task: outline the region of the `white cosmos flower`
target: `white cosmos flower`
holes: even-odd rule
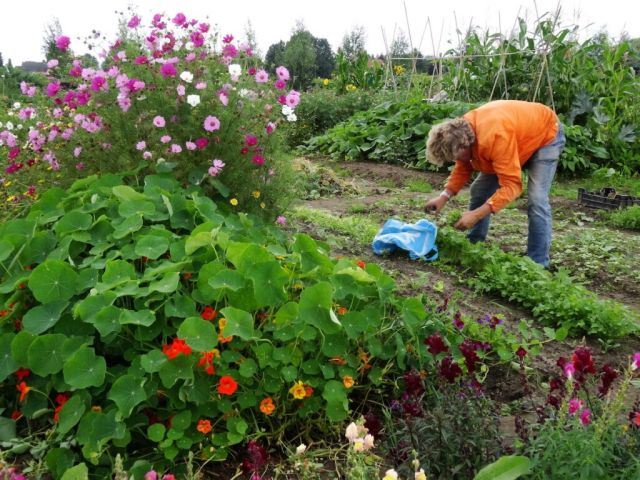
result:
[[[200,96],[196,94],[191,94],[193,95],[188,95],[186,100],[188,104],[192,106],[192,107],[196,107],[200,102]]]
[[[188,83],[191,83],[193,80],[193,75],[191,72],[187,71],[183,71],[180,75],[180,78],[184,81]]]
[[[296,122],[297,120],[297,115],[294,113],[290,113],[292,114],[287,115],[287,121],[292,122]]]
[[[282,114],[286,116],[287,116],[293,113],[294,111],[291,107],[287,105],[283,105],[282,108]]]
[[[240,76],[242,72],[241,67],[239,64],[230,64],[228,67],[229,74],[233,77],[238,77]]]
[[[15,125],[11,122],[9,121],[5,123],[5,128],[10,131],[13,130],[14,126]]]

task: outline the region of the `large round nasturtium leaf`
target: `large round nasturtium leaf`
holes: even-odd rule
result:
[[[254,337],[254,321],[252,315],[246,311],[232,307],[226,307],[221,310],[222,316],[223,314],[227,321],[224,331],[224,336],[237,336],[244,340],[248,340]]]
[[[30,343],[27,354],[27,367],[36,374],[43,377],[59,372],[62,368],[63,363],[64,345],[67,338],[64,334],[45,334],[37,337]]]
[[[14,245],[7,241],[1,239],[0,244],[0,262],[6,260],[10,256],[14,249]]]
[[[44,332],[55,325],[60,318],[61,314],[68,305],[68,301],[56,301],[32,308],[24,315],[22,324],[25,331],[34,334],[39,334]]]
[[[143,235],[138,238],[134,250],[135,254],[141,257],[146,257],[150,259],[157,259],[169,249],[169,239],[165,237],[157,235]]]
[[[121,203],[118,208],[118,212],[120,216],[126,218],[132,215],[137,215],[150,216],[154,214],[156,210],[153,202],[146,200],[135,200]]]
[[[63,373],[65,382],[76,388],[85,388],[93,386],[97,387],[103,385],[106,371],[106,362],[104,358],[96,355],[93,349],[88,347],[81,347],[67,359],[63,367]]]
[[[36,267],[31,273],[28,284],[29,289],[33,292],[34,297],[40,302],[44,304],[56,301],[65,301],[71,298],[76,292],[78,284],[78,275],[70,265],[60,260],[47,260]]]
[[[189,317],[183,321],[178,329],[177,334],[178,337],[185,340],[188,345],[195,350],[203,352],[212,350],[217,344],[217,334],[214,326],[211,322],[203,320],[199,317]]]
[[[108,395],[108,398],[116,403],[121,414],[125,418],[129,417],[134,407],[148,398],[144,388],[145,379],[127,374],[120,377],[114,382]]]
[[[272,306],[278,306],[285,302],[287,298],[285,287],[288,282],[289,278],[287,274],[277,261],[273,261],[256,263],[253,268],[247,273],[247,277],[253,281],[255,297],[259,307]]]
[[[80,396],[81,395],[76,394],[69,399],[63,406],[59,413],[58,430],[60,434],[65,434],[71,430],[80,420],[86,409],[85,405]]]
[[[7,377],[18,369],[18,365],[13,357],[11,349],[11,344],[16,334],[12,333],[8,333],[0,334],[0,382],[3,382]]]
[[[91,227],[93,220],[91,215],[74,210],[64,215],[55,225],[54,229],[58,235],[66,234],[71,232],[87,230]]]
[[[224,269],[211,277],[208,281],[209,286],[215,289],[221,289],[225,288],[233,291],[237,291],[244,287],[246,282],[244,275],[234,270],[228,269]]]

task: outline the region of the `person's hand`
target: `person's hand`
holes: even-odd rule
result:
[[[430,200],[425,204],[424,209],[425,213],[433,213],[438,214],[447,202],[448,201],[447,197],[443,195],[440,195]]]
[[[462,231],[467,230],[473,227],[482,217],[475,211],[468,211],[463,213],[460,219],[454,224],[454,228]]]

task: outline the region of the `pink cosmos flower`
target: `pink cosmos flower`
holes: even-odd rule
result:
[[[130,28],[135,28],[140,24],[141,20],[141,19],[139,16],[135,15],[128,21],[127,26]]]
[[[290,75],[288,70],[285,66],[280,66],[276,68],[276,74],[280,80],[286,81],[290,79]]]
[[[200,82],[196,83],[195,87],[197,90],[201,90],[205,89],[207,85],[206,82]]]
[[[153,118],[153,123],[156,127],[161,128],[165,126],[166,124],[165,118],[161,116],[157,116]]]
[[[82,147],[81,146],[77,146],[76,148],[75,146],[73,153],[74,157],[79,157],[82,151]]]
[[[198,24],[198,28],[202,33],[206,33],[208,32],[210,27],[208,23],[203,23],[205,22]]]
[[[274,82],[274,87],[279,90],[281,90],[285,88],[286,86],[286,82],[283,80],[279,79]]]
[[[220,122],[217,117],[213,116],[207,116],[204,121],[203,125],[205,130],[209,132],[212,132],[219,129],[220,127]]]
[[[225,35],[222,40],[224,42],[222,43],[228,44],[232,42],[234,38],[233,35],[229,34]]]
[[[255,74],[255,79],[257,83],[266,83],[268,80],[268,75],[266,71],[262,69]]]
[[[158,480],[158,475],[156,471],[155,470],[151,470],[144,475],[144,480]]]
[[[589,424],[591,420],[590,418],[591,414],[591,413],[590,409],[586,408],[581,412],[580,416],[580,420],[581,424],[585,426]]]
[[[221,103],[225,106],[227,106],[229,101],[228,99],[228,95],[224,92],[219,92],[218,97]]]
[[[276,218],[276,223],[282,226],[284,226],[286,223],[286,217],[281,215]]]
[[[201,47],[204,45],[204,41],[205,39],[204,35],[200,32],[199,31],[195,31],[191,33],[190,38],[191,41],[196,48]]]
[[[248,135],[245,135],[245,144],[248,146],[253,146],[257,144],[258,142],[258,140],[256,136],[250,134],[246,134]]]
[[[299,93],[293,90],[288,93],[285,99],[286,103],[289,107],[294,108],[298,105],[300,101],[300,97]]]
[[[47,67],[50,69],[52,69],[58,66],[59,65],[59,61],[56,59],[50,59],[47,63]]]
[[[209,140],[206,138],[202,137],[197,139],[196,139],[195,143],[196,143],[197,148],[201,150],[205,149],[208,145],[209,144]]]
[[[577,398],[573,398],[569,401],[568,408],[568,413],[572,415],[583,408],[583,401]]]
[[[214,177],[218,175],[224,167],[225,163],[219,159],[215,159],[212,161],[212,165],[208,170],[209,175]]]
[[[91,81],[91,85],[90,87],[92,91],[108,90],[108,84],[106,80],[103,76],[95,75]]]
[[[256,165],[260,166],[264,165],[265,161],[264,157],[260,155],[254,155],[252,158],[252,162]]]
[[[147,160],[151,158],[152,158],[152,153],[148,151],[146,151],[143,153],[143,157],[146,161]]]
[[[84,164],[83,162],[77,162],[75,166],[76,170],[81,171],[83,170],[85,165]]]
[[[146,147],[146,142],[143,140],[142,140],[136,143],[136,149],[140,151],[144,150]]]
[[[177,71],[172,63],[164,63],[161,67],[160,72],[164,78],[170,77],[174,77],[177,75]]]
[[[171,136],[167,135],[163,135],[160,139],[161,143],[165,144],[170,142],[171,140]]]
[[[182,152],[182,148],[180,145],[176,144],[172,144],[171,147],[171,152],[175,154],[180,153]]]
[[[149,62],[147,57],[143,55],[142,55],[135,57],[134,63],[137,65],[148,64],[148,62]]]
[[[69,48],[70,42],[70,38],[67,36],[62,35],[58,37],[57,37],[55,41],[56,43],[56,47],[60,50],[64,52],[65,51]]]
[[[178,13],[172,20],[173,23],[178,26],[181,26],[186,23],[186,16],[182,13]]]
[[[176,88],[177,94],[180,96],[184,96],[186,92],[185,86],[183,85],[178,85]]]
[[[185,144],[186,148],[191,151],[195,150],[197,149],[197,145],[194,142],[188,141]]]
[[[185,56],[185,60],[188,64],[196,59],[196,55],[194,52],[190,52]]]
[[[236,47],[232,44],[228,44],[223,47],[222,53],[224,57],[234,58],[238,55],[238,51]]]

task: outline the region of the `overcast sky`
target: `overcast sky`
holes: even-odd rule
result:
[[[471,23],[497,32],[500,24],[504,33],[510,31],[518,14],[532,20],[536,18],[536,5],[539,14],[556,11],[558,0],[377,0],[208,0],[155,0],[151,1],[109,0],[98,2],[58,0],[6,0],[0,9],[0,52],[5,60],[11,59],[16,66],[27,60],[42,60],[42,38],[45,27],[55,16],[59,19],[64,33],[72,38],[72,47],[77,55],[85,53],[76,37],[85,37],[94,29],[104,32],[109,40],[113,38],[117,23],[116,10],[125,10],[130,4],[141,15],[146,26],[154,12],[165,12],[171,15],[181,11],[191,18],[208,19],[222,34],[231,33],[237,38],[243,38],[246,24],[250,19],[260,51],[264,55],[271,44],[288,39],[297,20],[302,20],[307,28],[314,36],[327,39],[335,52],[340,45],[344,35],[360,24],[366,29],[366,49],[373,54],[385,52],[382,30],[390,43],[396,29],[402,29],[406,35],[410,31],[414,46],[418,47],[422,38],[421,51],[425,54],[433,54],[433,44],[441,44],[440,50],[446,50],[451,42],[457,44],[455,22],[463,31]],[[615,38],[624,31],[633,37],[640,37],[640,22],[630,10],[631,0],[561,0],[563,24],[579,24],[585,37],[604,29]],[[428,20],[432,28],[424,30]],[[407,26],[405,4],[409,20]]]

